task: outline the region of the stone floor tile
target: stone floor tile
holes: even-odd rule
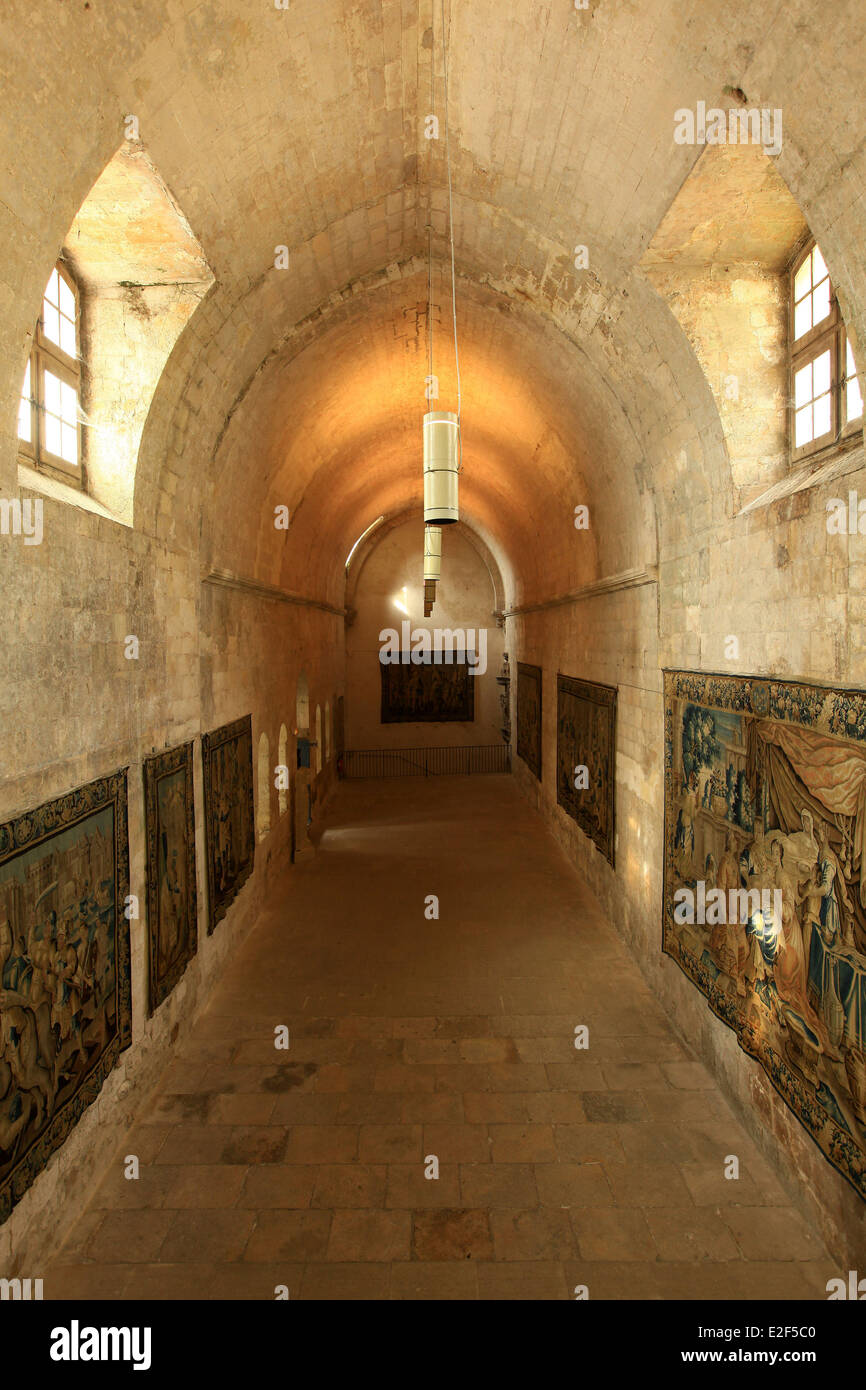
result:
[[[390,1125],[364,1125],[360,1127],[358,1156],[360,1160],[367,1163],[408,1163],[416,1160],[420,1164],[423,1157],[423,1126],[394,1124]]]
[[[438,1178],[425,1177],[426,1166],[422,1163],[389,1165],[385,1206],[389,1208],[425,1209],[439,1207],[454,1208],[461,1205],[461,1192],[457,1164],[441,1166]],[[466,1201],[465,1205],[476,1205]]]
[[[243,1187],[237,1201],[237,1207],[262,1211],[270,1209],[303,1209],[310,1206],[317,1174],[323,1170],[319,1165],[287,1164],[254,1165],[248,1169]]]
[[[213,1263],[170,1263],[162,1262],[132,1266],[124,1287],[124,1297],[131,1300],[160,1301],[197,1300],[208,1299],[218,1266]]]
[[[163,1243],[177,1214],[160,1210],[122,1210],[104,1213],[102,1221],[88,1243],[87,1254],[94,1262],[106,1264],[152,1262],[159,1257]]]
[[[166,1208],[222,1208],[236,1205],[240,1196],[248,1170],[244,1165],[193,1165],[175,1169],[166,1167],[157,1171],[171,1176],[172,1182],[166,1194],[162,1205]]]
[[[693,1207],[692,1198],[679,1168],[672,1164],[649,1164],[626,1163],[606,1165],[605,1170],[614,1193],[617,1205],[628,1207]]]
[[[278,1163],[285,1159],[289,1132],[286,1126],[249,1125],[232,1127],[221,1154],[221,1162],[228,1164],[244,1165]]]
[[[488,1213],[481,1209],[415,1211],[413,1218],[413,1258],[422,1261],[454,1261],[488,1259],[494,1257]]]
[[[489,1213],[496,1260],[518,1261],[549,1260],[562,1261],[573,1257],[575,1250],[575,1239],[567,1211],[556,1208],[539,1208],[527,1211],[493,1210]]]
[[[389,1299],[391,1279],[391,1265],[366,1262],[326,1263],[311,1262],[304,1267],[298,1297],[304,1301],[385,1301]]]
[[[461,1204],[468,1207],[483,1208],[529,1208],[537,1206],[539,1201],[534,1170],[530,1163],[489,1163],[463,1164],[459,1167]]]
[[[500,1262],[479,1262],[477,1266],[478,1296],[480,1300],[491,1301],[522,1300],[533,1301],[566,1300],[569,1296],[563,1264],[552,1261],[504,1261]]]
[[[570,1214],[572,1225],[581,1257],[590,1261],[654,1261],[657,1257],[657,1248],[644,1212],[638,1209],[596,1206],[590,1207],[571,1207]]]
[[[489,1133],[492,1140],[491,1153],[492,1161],[496,1163],[543,1163],[556,1161],[557,1153],[554,1141],[553,1125],[527,1124],[523,1125],[489,1125]]]
[[[821,1243],[800,1213],[791,1207],[766,1208],[762,1207],[732,1206],[721,1208],[719,1214],[736,1241],[745,1259],[759,1261],[815,1260],[824,1252]]]
[[[443,1262],[425,1262],[417,1260],[391,1265],[390,1300],[417,1300],[421,1301],[446,1300],[475,1300],[478,1296],[478,1289],[475,1260],[449,1259]]]
[[[303,1275],[308,1266],[302,1263],[278,1262],[272,1264],[260,1263],[250,1264],[243,1261],[213,1266],[212,1280],[204,1297],[212,1300],[229,1301],[276,1301],[278,1290],[287,1289],[290,1302],[301,1297]]]
[[[400,1210],[338,1210],[334,1212],[326,1259],[344,1263],[368,1262],[387,1263],[409,1259],[412,1233],[412,1220],[409,1212]]]
[[[43,1299],[47,1301],[120,1300],[126,1296],[126,1288],[133,1266],[128,1263],[109,1264],[76,1262],[65,1264],[62,1257],[59,1262],[50,1266],[43,1280]]]
[[[358,1155],[358,1128],[351,1125],[297,1125],[290,1128],[284,1157],[288,1163],[311,1164],[331,1164],[353,1161]]]
[[[728,1227],[719,1214],[705,1207],[685,1208],[660,1208],[646,1208],[644,1214],[661,1259],[670,1261],[707,1260],[718,1262],[741,1258],[741,1252]]]
[[[423,1129],[423,1147],[425,1159],[428,1154],[435,1155],[441,1163],[465,1163],[490,1161],[491,1143],[486,1125],[437,1123],[425,1125]]]
[[[640,1121],[651,1117],[644,1097],[639,1093],[620,1090],[615,1092],[603,1091],[581,1092],[581,1104],[587,1120],[596,1124],[619,1124]]]
[[[354,1163],[343,1165],[323,1165],[313,1169],[315,1180],[313,1195],[310,1205],[314,1208],[336,1209],[341,1208],[383,1208],[388,1177],[388,1169],[384,1164],[376,1165]]]
[[[534,1172],[539,1201],[542,1206],[558,1208],[612,1206],[614,1202],[614,1195],[605,1171],[601,1164],[556,1162],[552,1163],[536,1163]]]
[[[283,1260],[293,1263],[325,1259],[332,1217],[332,1212],[307,1210],[294,1211],[269,1210],[260,1212],[244,1253],[244,1260],[253,1263],[273,1264]]]
[[[214,1264],[236,1260],[242,1257],[255,1224],[255,1214],[247,1210],[199,1208],[174,1213],[174,1219],[160,1250],[160,1260],[170,1263],[207,1261]]]
[[[463,1109],[467,1123],[476,1124],[511,1123],[520,1123],[530,1120],[529,1105],[533,1098],[533,1093],[528,1094],[504,1092],[470,1091],[463,1094]]]

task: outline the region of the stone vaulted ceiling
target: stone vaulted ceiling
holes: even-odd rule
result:
[[[7,0],[0,43],[6,100],[21,111],[20,145],[30,169],[0,209],[0,233],[30,245],[32,272],[24,285],[4,286],[4,332],[22,359],[47,275],[81,203],[121,142],[125,115],[137,115],[143,145],[202,247],[216,282],[180,339],[157,388],[138,458],[134,523],[186,548],[200,544],[206,562],[339,600],[344,559],[355,537],[378,515],[420,501],[428,221],[432,221],[440,408],[455,404],[450,340],[445,143],[424,140],[424,115],[443,111],[439,4],[290,0],[285,11],[269,0],[140,0],[136,3]],[[454,225],[464,418],[463,510],[509,576],[510,598],[539,597],[629,566],[655,562],[664,513],[679,488],[704,490],[708,506],[724,506],[731,479],[712,398],[682,332],[638,264],[701,150],[673,144],[674,110],[739,88],[752,106],[783,107],[786,139],[777,167],[821,241],[841,292],[862,286],[863,251],[834,241],[833,207],[821,198],[832,170],[835,202],[853,199],[863,180],[863,150],[848,121],[865,65],[857,4],[834,0],[832,25],[806,3],[723,6],[596,0],[580,11],[569,2],[450,0],[444,16],[449,36]],[[596,509],[594,538],[578,550],[570,517],[580,501]],[[277,501],[291,506],[293,529],[275,538],[268,520]],[[838,76],[831,88],[816,73],[815,52]],[[289,247],[289,269],[274,269],[275,247]],[[588,248],[589,270],[573,267],[577,244]],[[432,40],[437,97],[429,100]]]

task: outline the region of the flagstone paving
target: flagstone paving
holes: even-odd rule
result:
[[[45,1298],[272,1299],[283,1285],[293,1299],[565,1299],[581,1286],[600,1299],[819,1299],[839,1269],[733,1115],[707,1070],[681,1045],[619,937],[509,777],[342,783],[332,800],[315,857],[291,869],[272,909],[232,958],[212,1001],[147,1101],[88,1210],[45,1278]],[[141,1162],[139,1180],[124,1178],[123,1159],[134,1152]],[[724,1179],[725,1157],[740,1157],[740,1179]],[[274,1047],[277,1026],[289,1028],[289,1050]],[[578,1025],[589,1028],[588,1050],[573,1046]],[[439,919],[425,917],[425,898],[439,897]]]

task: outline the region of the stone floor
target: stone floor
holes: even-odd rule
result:
[[[172,1062],[83,1219],[45,1278],[45,1297],[270,1299],[285,1284],[292,1299],[569,1298],[584,1284],[591,1298],[822,1298],[836,1267],[729,1110],[708,1072],[680,1045],[620,940],[508,777],[343,784],[332,803],[318,853],[288,875],[283,901],[247,940],[229,967],[210,1008]],[[724,1180],[724,1158],[733,1152],[742,1159],[739,1182]],[[123,1178],[124,1153],[141,1158],[140,1180]],[[274,1050],[274,1028],[290,1028],[290,1051]],[[589,1026],[589,1051],[573,1047],[577,1025]],[[428,894],[439,896],[439,920],[424,918]],[[424,1178],[428,1155],[439,1158],[439,1179]]]

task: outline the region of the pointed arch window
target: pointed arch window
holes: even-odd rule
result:
[[[80,297],[78,285],[68,268],[59,261],[50,275],[34,337],[34,343],[26,367],[19,405],[18,422],[19,451],[38,466],[83,486],[81,418]]]
[[[797,461],[842,442],[863,429],[863,404],[853,347],[838,305],[825,261],[816,242],[811,239],[796,255],[790,269],[790,363],[791,459]]]

